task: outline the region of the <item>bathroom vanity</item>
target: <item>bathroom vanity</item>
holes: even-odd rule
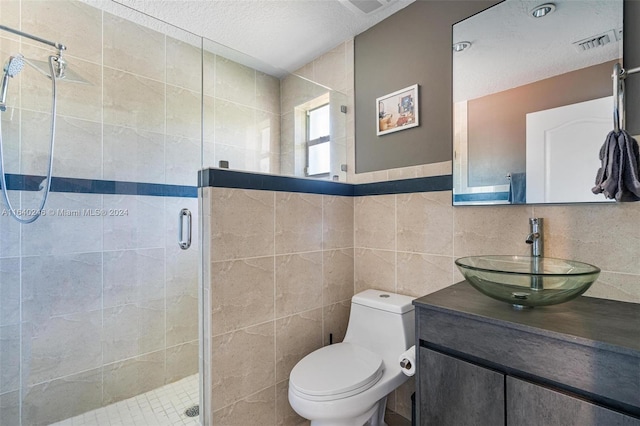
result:
[[[509,305],[484,296],[465,281],[415,300],[417,378],[416,383],[417,425],[535,426],[546,425],[615,426],[640,426],[640,305],[595,298],[581,297],[563,304],[516,311]]]

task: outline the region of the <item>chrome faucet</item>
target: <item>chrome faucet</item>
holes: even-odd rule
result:
[[[532,259],[531,264],[531,270],[532,274],[530,282],[530,288],[535,291],[539,291],[543,289],[543,282],[542,277],[538,275],[543,254],[543,232],[542,228],[543,222],[543,218],[529,218],[530,226],[530,232],[526,239],[526,243],[531,245],[531,255]]]
[[[543,234],[542,230],[543,220],[542,218],[529,218],[530,226],[530,233],[526,239],[526,243],[531,245],[531,257],[543,257],[543,239],[542,241]]]

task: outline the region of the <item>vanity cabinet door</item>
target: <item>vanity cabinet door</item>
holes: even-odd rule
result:
[[[504,425],[504,375],[500,373],[421,347],[419,353],[421,370],[420,377],[420,420],[422,426],[471,426]]]
[[[538,426],[542,425],[585,426],[640,426],[640,419],[634,418],[548,388],[507,376],[507,426]]]

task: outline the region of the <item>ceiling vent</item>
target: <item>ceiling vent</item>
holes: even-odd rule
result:
[[[389,5],[393,3],[398,0],[339,0],[343,5],[353,12],[357,14],[363,15],[367,15],[381,10]]]
[[[607,44],[614,43],[622,39],[622,30],[612,30],[614,29],[608,31],[573,43],[573,44],[577,51],[582,52],[607,45]]]

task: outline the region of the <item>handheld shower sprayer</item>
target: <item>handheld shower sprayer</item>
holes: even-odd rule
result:
[[[0,111],[6,111],[6,98],[9,82],[9,78],[13,78],[23,69],[25,64],[23,56],[19,54],[15,56],[11,56],[5,65],[3,72],[3,76],[2,83],[0,90]]]

